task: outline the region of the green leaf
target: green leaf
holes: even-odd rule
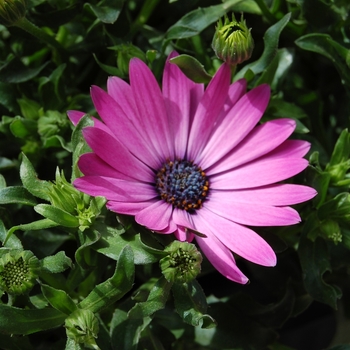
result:
[[[152,254],[156,251],[150,249],[146,249],[140,238],[140,234],[133,234],[125,233],[124,229],[118,229],[107,227],[107,229],[99,230],[101,234],[101,239],[92,247],[98,252],[105,255],[114,260],[118,260],[122,250],[127,244],[132,248],[134,256],[134,263],[137,265],[142,265],[155,262],[159,260],[159,254]]]
[[[77,227],[79,226],[79,222],[78,218],[61,209],[48,204],[39,204],[34,207],[35,211],[50,220],[62,226],[69,227]]]
[[[266,31],[263,38],[264,42],[264,50],[260,58],[256,61],[246,65],[235,75],[234,80],[237,80],[244,77],[245,73],[250,70],[256,75],[264,71],[270,64],[273,60],[277,53],[279,38],[282,31],[289,21],[292,14],[288,13],[280,20]]]
[[[348,192],[344,192],[337,195],[333,198],[326,202],[319,208],[318,213],[318,217],[323,220],[329,218],[340,220],[343,220],[349,222],[350,220],[350,196]]]
[[[16,94],[17,90],[15,85],[7,83],[4,83],[0,82],[0,105],[1,105],[9,110],[8,111],[12,112],[15,114],[19,113],[18,104],[16,100]]]
[[[349,161],[350,149],[350,134],[347,129],[344,129],[340,135],[334,147],[334,148],[329,164],[329,166],[335,166],[342,163]]]
[[[79,305],[80,308],[89,310],[95,313],[107,307],[125,295],[132,287],[134,280],[134,261],[132,249],[128,246],[126,246],[121,253],[113,276],[109,279],[95,287],[91,292]]]
[[[75,254],[75,258],[77,263],[82,269],[86,270],[90,269],[93,264],[91,261],[91,247],[100,239],[101,235],[98,229],[87,229],[83,232],[80,230],[78,230],[79,239],[81,246],[76,250]]]
[[[207,310],[207,306],[206,297],[201,287],[197,281],[193,280],[192,282],[183,284],[175,283],[172,288],[174,299],[175,306],[176,310],[185,322],[195,327],[199,326],[206,329],[211,328],[216,326],[216,322],[209,314],[205,314]]]
[[[67,315],[69,315],[75,311],[76,309],[77,311],[77,307],[76,305],[72,299],[65,291],[57,289],[45,284],[41,284],[41,290],[43,294],[52,307]]]
[[[209,83],[212,77],[205,71],[204,67],[198,60],[191,56],[183,54],[175,57],[170,60],[170,63],[176,64],[187,77],[193,81],[197,83]]]
[[[8,187],[1,189],[0,190],[0,204],[15,204],[13,203],[34,206],[37,204],[36,200],[24,187],[20,186],[10,186],[12,187]]]
[[[259,9],[253,1],[245,0],[229,0],[222,4],[198,9],[197,9],[188,13],[167,30],[165,37],[165,44],[171,40],[191,37],[199,34],[203,30],[213,23],[217,21],[229,11],[241,11],[255,13],[260,13]]]
[[[9,334],[20,334],[25,335],[46,330],[60,326],[64,323],[66,316],[65,314],[53,308],[35,309],[22,309],[2,304],[0,304],[0,328],[2,333]]]
[[[313,242],[307,238],[305,234],[304,234],[301,239],[299,244],[298,251],[303,272],[305,289],[316,300],[329,305],[335,309],[337,308],[337,301],[341,296],[341,292],[339,288],[326,283],[323,278],[324,273],[331,270],[330,259],[326,243],[323,239],[319,238]]]
[[[114,76],[123,77],[123,74],[121,70],[117,67],[104,64],[100,61],[98,59],[96,55],[94,53],[93,55],[94,59],[101,69],[110,75]]]
[[[20,168],[20,177],[24,187],[33,195],[37,197],[45,200],[50,202],[50,198],[48,194],[51,188],[51,184],[47,181],[39,180],[33,166],[29,160],[23,152],[22,154],[22,162]]]
[[[118,18],[123,6],[124,2],[124,0],[101,0],[103,1],[99,2],[98,6],[87,3],[84,4],[84,7],[89,7],[95,15],[101,22],[106,23],[113,24]]]
[[[48,272],[53,273],[59,273],[64,271],[69,268],[72,268],[72,260],[68,257],[66,256],[65,252],[61,251],[59,252],[53,256],[48,256],[44,258],[41,262],[42,268]]]
[[[11,235],[6,241],[7,233],[7,231],[4,225],[2,220],[0,220],[0,240],[6,248],[16,249],[23,250],[23,247],[21,242],[15,235]],[[4,243],[5,241],[7,242],[5,243]]]
[[[172,284],[172,283],[168,282],[164,277],[161,277],[156,283],[151,290],[146,302],[138,302],[129,312],[128,315],[129,318],[144,318],[150,316],[152,316],[155,312],[164,308],[168,298]]]
[[[350,77],[349,54],[350,50],[349,50],[342,46],[332,39],[330,35],[326,34],[312,33],[301,37],[295,41],[296,45],[305,50],[315,52],[320,54],[326,57],[331,60],[337,69],[339,73],[342,80],[349,86],[350,84]]]
[[[66,343],[65,350],[84,350],[86,349],[84,345],[77,342],[73,339],[67,337],[67,341]]]
[[[7,83],[11,83],[13,84],[18,83],[22,83],[30,80],[37,76],[50,62],[46,62],[40,66],[33,68],[26,67],[19,58],[13,58],[8,62],[4,64],[0,68],[0,82]]]
[[[28,120],[18,116],[16,117],[15,117],[10,125],[10,129],[13,135],[16,137],[23,139],[30,137],[32,135],[36,135],[37,133],[37,122],[33,120]]]

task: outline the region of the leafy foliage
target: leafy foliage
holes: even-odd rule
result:
[[[0,24],[0,240],[0,258],[9,252],[31,251],[40,261],[40,272],[32,291],[15,297],[0,290],[0,342],[5,349],[145,349],[290,349],[293,345],[286,340],[292,321],[302,323],[311,305],[327,304],[331,316],[339,306],[349,317],[350,181],[350,30],[350,6],[347,1],[306,0],[302,1],[232,0],[168,0],[92,0],[85,2],[74,0],[28,0],[26,20],[9,27]],[[51,197],[56,171],[72,181],[81,175],[76,163],[80,155],[90,151],[81,134],[83,128],[92,124],[95,113],[89,94],[90,85],[104,86],[108,75],[116,75],[127,81],[129,59],[137,56],[148,64],[160,82],[166,56],[174,49],[181,53],[172,61],[192,80],[208,83],[220,64],[210,48],[216,20],[232,12],[243,12],[256,46],[251,59],[238,67],[233,79],[247,78],[249,89],[266,82],[271,85],[273,95],[263,120],[287,117],[297,121],[294,137],[311,142],[310,167],[295,180],[316,188],[319,194],[313,200],[298,207],[303,223],[286,228],[256,229],[278,253],[278,265],[271,270],[237,259],[239,266],[250,274],[250,285],[240,287],[222,278],[204,261],[199,279],[184,283],[169,282],[161,274],[158,263],[165,255],[164,248],[172,242],[172,237],[148,232],[128,217],[114,215],[105,209],[105,199],[76,193],[70,182],[63,182],[62,196]],[[86,113],[74,128],[66,116],[67,110],[81,110]],[[348,349],[347,345],[333,344],[333,349]],[[326,338],[320,348],[331,346]]]

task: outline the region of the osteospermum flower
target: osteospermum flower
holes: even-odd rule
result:
[[[242,79],[230,85],[230,68],[226,63],[221,66],[207,87],[190,81],[176,65],[166,62],[161,90],[152,72],[141,60],[133,58],[129,66],[130,85],[116,77],[109,77],[107,85],[107,92],[94,85],[91,90],[92,99],[102,122],[94,118],[94,126],[84,128],[83,135],[93,152],[81,155],[78,165],[84,176],[74,181],[74,185],[80,190],[92,196],[104,196],[108,199],[107,207],[116,213],[134,215],[136,222],[154,231],[165,234],[173,233],[179,241],[192,241],[194,237],[203,252],[218,271],[228,278],[240,283],[245,283],[249,280],[237,267],[232,252],[250,261],[265,266],[273,266],[277,263],[274,251],[257,233],[247,226],[284,226],[299,223],[301,218],[296,211],[288,206],[311,199],[316,193],[314,189],[300,185],[278,183],[297,174],[306,168],[308,163],[303,157],[310,148],[307,142],[296,140],[286,140],[295,128],[295,121],[288,119],[278,119],[259,124],[270,98],[269,85],[261,85],[246,93],[246,81]],[[70,111],[68,116],[76,124],[84,112]]]

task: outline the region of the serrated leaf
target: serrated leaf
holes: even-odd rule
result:
[[[107,307],[125,295],[132,287],[134,280],[134,261],[132,249],[128,246],[126,246],[121,253],[114,273],[112,277],[104,282],[96,286],[86,298],[79,303],[80,308],[89,310],[95,313]]]
[[[72,268],[72,260],[68,257],[66,256],[65,252],[61,251],[56,254],[52,256],[48,256],[44,258],[41,262],[41,264],[42,268],[48,272],[53,273],[59,273],[64,271],[69,268]]]
[[[0,204],[22,204],[26,205],[35,206],[37,203],[36,199],[23,187],[21,186],[10,186],[12,187],[8,187],[1,189],[0,190]]]
[[[41,180],[38,179],[37,175],[33,166],[29,160],[23,152],[22,154],[22,162],[20,168],[20,177],[24,187],[33,195],[37,197],[45,200],[50,202],[50,198],[48,194],[50,190],[51,186],[50,182]]]
[[[206,298],[204,293],[201,287],[195,279],[189,283],[182,284],[176,283],[173,285],[172,289],[174,300],[176,310],[185,322],[195,327],[199,326],[202,328],[211,328],[216,326],[216,322],[210,315],[206,314],[207,306]]]
[[[77,310],[77,306],[72,299],[65,291],[57,289],[45,284],[41,284],[41,290],[43,294],[52,307],[67,315],[69,315],[72,313],[76,310]]]
[[[156,283],[151,290],[149,295],[146,301],[137,303],[128,313],[128,317],[132,319],[135,318],[143,318],[147,317],[152,316],[155,312],[164,308],[166,303],[169,296],[172,283],[168,282],[164,277],[161,277]]]
[[[341,296],[341,292],[339,288],[326,283],[323,278],[323,276],[326,272],[331,271],[330,259],[326,243],[323,239],[319,238],[312,242],[304,234],[299,243],[298,252],[303,272],[305,288],[312,297],[316,300],[329,305],[336,310],[337,306],[337,301]]]

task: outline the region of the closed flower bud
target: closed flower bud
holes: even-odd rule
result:
[[[94,313],[89,310],[79,309],[75,311],[66,319],[65,324],[66,331],[68,338],[73,339],[76,343],[94,344],[99,330],[99,322]]]
[[[168,253],[165,257],[160,260],[160,266],[163,274],[166,279],[170,282],[177,282],[182,283],[189,282],[195,278],[201,271],[201,267],[202,257],[195,245],[186,242],[174,241],[170,245],[166,247],[164,251]]]
[[[15,24],[16,22],[24,17],[25,17],[26,9],[26,1],[24,0],[0,0],[0,23],[6,26],[10,26]]]
[[[251,56],[254,46],[254,42],[251,34],[251,30],[247,27],[242,15],[240,22],[237,22],[233,14],[231,22],[226,14],[224,22],[220,19],[217,25],[212,43],[212,47],[217,57],[230,65],[236,65],[248,60]]]
[[[26,293],[30,291],[36,282],[36,278],[38,277],[40,270],[40,262],[31,251],[17,251],[15,252],[11,252],[4,254],[0,260],[0,289],[12,295],[18,295]]]

